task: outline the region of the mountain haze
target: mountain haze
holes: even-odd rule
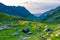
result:
[[[60,22],[60,6],[56,8],[51,10],[44,13],[39,17],[40,21],[47,22]]]

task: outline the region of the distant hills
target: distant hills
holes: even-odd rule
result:
[[[38,17],[42,14],[39,13],[34,14],[36,17]]]
[[[20,20],[25,21],[32,21],[18,16],[14,16],[10,15],[0,12],[0,22],[5,22],[3,21],[11,22]]]
[[[46,12],[42,14],[36,14],[34,15],[29,12],[25,7],[19,6],[7,6],[1,3],[0,4],[0,16],[2,11],[3,14],[7,14],[15,16],[19,16],[21,20],[29,20],[41,22],[55,22],[60,23],[60,6],[56,8]],[[38,15],[41,15],[39,17],[35,17]],[[0,18],[1,20],[1,15]],[[2,15],[2,17],[3,17],[3,16]]]
[[[60,6],[56,8],[46,12],[42,14],[39,18],[40,21],[45,22],[56,22],[60,23]]]
[[[30,13],[25,7],[19,6],[15,7],[17,6],[7,6],[1,3],[0,4],[0,12],[2,12],[10,15],[19,16],[23,18],[29,19],[30,20],[37,21],[37,17]]]
[[[14,21],[17,20],[15,19],[20,17],[13,16],[0,12],[0,22],[7,21]]]

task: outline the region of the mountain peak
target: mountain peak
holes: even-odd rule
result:
[[[0,3],[0,6],[6,6],[2,3]]]
[[[7,6],[1,3],[0,4],[0,12],[6,13],[7,14],[16,16],[20,16],[24,18],[30,19],[31,20],[35,20],[37,18],[37,17],[30,13],[25,7],[19,6],[15,7],[17,6]],[[34,17],[35,19],[33,19]]]

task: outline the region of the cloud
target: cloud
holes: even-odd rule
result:
[[[6,5],[10,5],[14,6],[12,5],[17,6],[21,6],[21,5],[26,7],[28,10],[34,14],[37,13],[42,13],[52,9],[55,8],[60,5],[60,0],[0,0],[0,2],[6,4]],[[30,3],[29,4],[29,2],[30,2]]]
[[[1,2],[7,5],[21,5],[21,3],[23,3],[34,2],[46,3],[60,3],[60,0],[0,0],[0,2]]]
[[[37,13],[43,13],[50,10],[55,8],[59,6],[60,4],[60,3],[40,3],[36,2],[38,3],[34,2],[33,3],[29,3],[25,6],[28,10],[34,14]],[[32,4],[32,5],[31,6],[31,4]]]
[[[31,0],[34,2],[38,2],[49,3],[60,3],[60,0]]]

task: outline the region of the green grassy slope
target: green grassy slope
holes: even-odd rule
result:
[[[25,20],[24,20],[20,22],[19,22],[15,20],[11,20],[11,19],[15,19],[20,17],[13,16],[12,16],[5,14],[0,13],[0,20],[4,20],[0,22],[1,23],[3,24],[0,24],[0,28],[3,27],[7,27],[10,23],[11,27],[12,28],[6,28],[2,30],[0,30],[0,40],[60,40],[60,36],[59,32],[60,34],[60,28],[59,30],[60,26],[59,24],[54,24],[50,23],[52,24],[48,23],[44,23],[36,22]],[[23,33],[22,30],[28,28],[31,30],[29,31],[33,33],[31,34]],[[44,31],[46,28],[53,28],[53,30],[48,32],[53,32],[51,33],[53,34],[47,34],[49,33]],[[37,26],[41,26],[41,28],[37,28]],[[18,34],[14,36],[13,34],[16,33]],[[22,18],[20,18],[20,19],[21,19]],[[6,22],[5,23],[5,21],[6,21]],[[4,24],[6,25],[3,25]],[[17,25],[16,26],[16,24],[17,24]],[[19,29],[16,29],[17,28]]]
[[[60,7],[57,7],[57,8],[47,13],[50,14],[45,18],[41,21],[48,22],[53,22],[60,23]]]
[[[0,13],[0,22],[5,21],[12,21],[23,20],[28,20],[29,22],[29,20],[22,17],[16,16],[5,14],[1,12]]]

